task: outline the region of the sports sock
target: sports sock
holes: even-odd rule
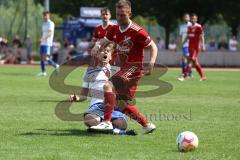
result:
[[[188,76],[190,69],[191,71],[191,66],[188,65],[186,68],[184,75],[184,79],[185,78]]]
[[[199,63],[197,66],[196,64],[196,69],[201,77],[205,76],[203,74],[203,73],[202,69]]]
[[[51,59],[49,57],[48,62],[49,64],[55,67],[56,67],[57,64]]]
[[[145,119],[145,117],[138,111],[136,107],[129,105],[123,109],[123,113],[124,113],[130,117],[131,118],[135,120],[140,124],[143,126],[144,126],[148,125],[146,124],[149,123],[147,119]]]
[[[182,72],[184,75],[186,67],[186,62],[182,62]]]
[[[104,121],[111,121],[112,117],[112,113],[114,109],[114,107],[116,104],[116,98],[114,93],[112,92],[105,92],[104,95],[105,108],[104,113]]]
[[[41,67],[42,73],[46,72],[45,65],[45,61],[41,60]]]

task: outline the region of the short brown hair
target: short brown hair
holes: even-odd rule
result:
[[[126,8],[124,7],[129,8],[130,12],[131,10],[131,2],[128,0],[120,0],[115,4],[116,8]]]
[[[115,47],[115,43],[111,42],[112,43],[108,43],[108,44],[104,46],[104,49],[108,47],[109,47],[111,53],[113,53],[115,49],[116,45]]]
[[[107,12],[111,13],[109,8],[107,7],[105,7],[101,9],[101,14],[103,12]]]
[[[46,15],[51,13],[49,11],[45,11],[41,14]]]

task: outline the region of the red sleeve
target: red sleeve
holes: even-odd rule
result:
[[[141,29],[137,34],[136,40],[139,45],[144,47],[148,46],[151,42],[152,40],[148,34],[144,29]]]
[[[198,30],[199,35],[203,34],[203,27],[201,25]]]
[[[115,31],[115,26],[111,27],[110,27],[107,32],[105,38],[106,38],[111,41],[113,41],[113,39]]]
[[[188,27],[187,32],[187,37],[190,33],[190,27]]]
[[[96,26],[93,36],[94,39],[98,39],[98,33],[97,35],[98,30],[97,32],[98,28]]]

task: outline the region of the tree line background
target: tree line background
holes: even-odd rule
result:
[[[133,19],[141,25],[149,27],[159,25],[164,29],[164,37],[167,45],[170,39],[171,34],[176,31],[177,27],[181,22],[182,16],[185,12],[192,13],[196,13],[199,17],[199,23],[205,26],[206,25],[218,24],[229,27],[231,34],[236,36],[239,34],[240,18],[239,9],[240,11],[240,4],[238,0],[163,0],[131,0],[132,3]],[[39,37],[41,30],[40,28],[42,20],[41,14],[44,9],[44,0],[0,0],[0,36],[4,36],[10,39],[15,33],[19,33],[24,38],[27,34],[33,37],[36,41]],[[61,25],[64,20],[79,16],[80,12],[80,7],[84,6],[99,7],[109,6],[114,19],[115,17],[115,4],[118,0],[50,0],[50,11],[53,13],[52,18],[57,25]]]

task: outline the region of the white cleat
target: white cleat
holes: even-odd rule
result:
[[[41,72],[37,75],[40,76],[47,76],[47,73],[45,72]]]
[[[59,64],[56,64],[55,69],[57,69],[61,66]]]
[[[102,122],[96,126],[89,127],[91,128],[89,129],[96,130],[105,130],[103,131],[109,130],[113,130],[113,126],[111,122],[104,121]]]
[[[178,78],[179,81],[184,81],[186,79],[182,76],[181,76],[179,77]]]
[[[142,130],[142,134],[148,134],[153,132],[156,128],[157,127],[153,124],[151,123],[148,123],[147,126],[143,127]]]

